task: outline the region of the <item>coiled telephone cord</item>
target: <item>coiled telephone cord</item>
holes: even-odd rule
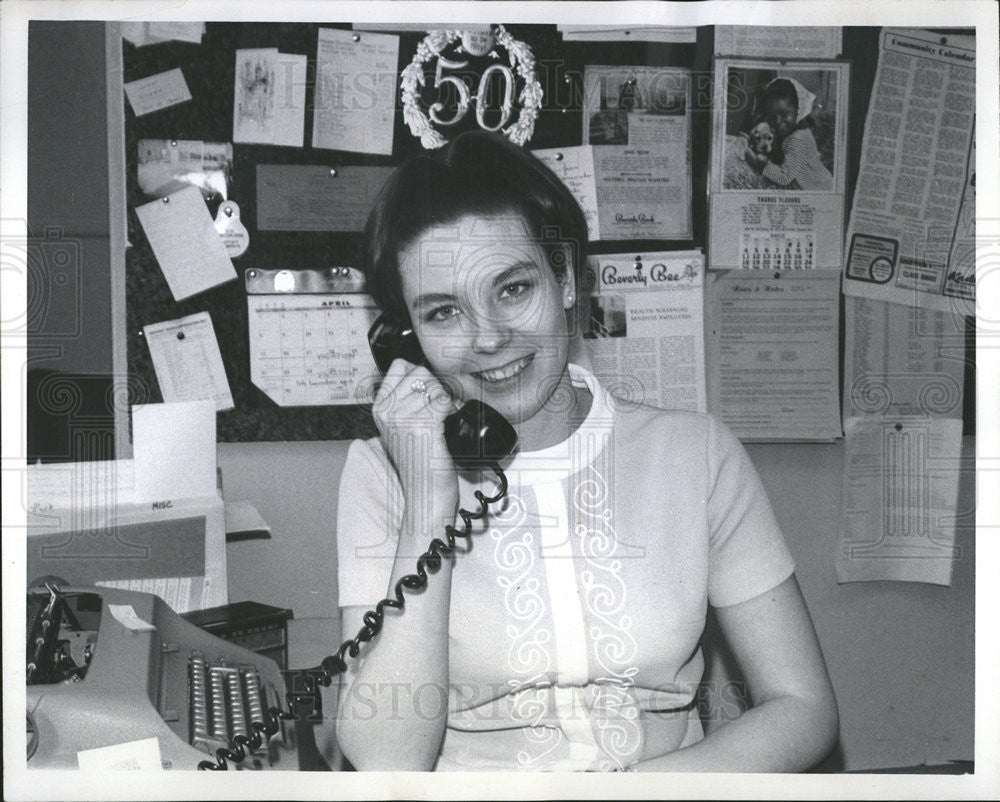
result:
[[[347,657],[356,658],[360,652],[361,645],[374,639],[383,628],[385,608],[403,609],[405,602],[404,591],[423,589],[428,583],[428,569],[434,573],[440,568],[443,558],[454,553],[457,537],[468,538],[472,535],[472,522],[485,517],[491,504],[495,504],[506,496],[508,488],[506,476],[497,463],[486,465],[498,476],[499,486],[494,496],[487,496],[478,489],[474,495],[480,506],[474,513],[460,507],[458,514],[463,523],[464,531],[460,531],[450,524],[445,527],[446,541],[436,538],[431,541],[426,551],[417,558],[416,573],[404,575],[394,585],[393,596],[384,598],[362,616],[364,624],[354,638],[344,641],[336,652],[325,658],[318,667],[307,672],[315,675],[316,682],[325,687],[329,686],[335,677],[347,670]],[[267,722],[253,721],[249,725],[253,736],[235,735],[228,748],[220,748],[215,751],[215,760],[199,761],[198,770],[228,770],[228,761],[242,762],[249,751],[259,749],[264,742],[278,731],[281,721],[294,719],[297,715],[293,712],[297,698],[294,692],[286,692],[287,711],[274,706],[267,708]]]

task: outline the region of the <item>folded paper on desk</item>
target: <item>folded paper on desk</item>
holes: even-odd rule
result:
[[[226,566],[225,515],[222,501],[217,494],[209,497],[161,499],[153,502],[136,500],[134,481],[135,465],[130,461],[29,466],[27,476],[27,581],[54,575],[72,585],[97,585],[156,593],[178,613],[224,604],[228,602]]]
[[[239,541],[253,539],[267,539],[271,537],[271,531],[270,527],[253,504],[249,501],[243,500],[225,501],[225,522],[227,541]]]

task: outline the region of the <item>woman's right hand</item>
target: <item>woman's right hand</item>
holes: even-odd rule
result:
[[[372,410],[385,449],[396,469],[407,504],[407,513],[422,512],[434,516],[445,515],[452,523],[458,495],[457,472],[446,444],[444,433],[444,419],[456,410],[455,402],[445,386],[425,367],[398,358],[393,361],[375,397]]]

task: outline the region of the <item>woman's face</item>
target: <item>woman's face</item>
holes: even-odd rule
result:
[[[469,215],[445,226],[428,230],[401,252],[399,261],[403,294],[411,320],[431,369],[458,397],[482,399],[516,425],[535,416],[558,385],[566,382],[569,341],[566,311],[572,304],[573,281],[558,281],[541,247],[529,237],[526,222],[519,216],[483,218]]]
[[[782,139],[791,132],[796,123],[797,109],[796,105],[783,98],[769,100],[767,107],[766,118],[777,136]]]

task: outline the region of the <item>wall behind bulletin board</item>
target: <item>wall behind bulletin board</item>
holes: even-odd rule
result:
[[[405,125],[398,93],[398,73],[410,60],[425,32],[400,32],[393,145],[391,157],[311,147],[318,29],[352,27],[346,23],[208,23],[201,44],[170,42],[141,47],[123,42],[123,81],[128,82],[180,67],[193,99],[137,118],[126,103],[125,134],[129,248],[126,255],[127,349],[131,403],[157,402],[161,397],[148,348],[142,336],[142,326],[205,311],[210,312],[236,408],[217,414],[219,441],[328,440],[376,434],[368,406],[280,407],[251,382],[245,271],[252,269],[309,269],[359,265],[363,242],[360,233],[257,230],[256,166],[262,164],[393,166],[423,148]],[[233,99],[237,49],[276,48],[282,53],[308,56],[304,148],[234,143],[229,198],[237,203],[251,242],[246,252],[233,260],[238,279],[175,303],[134,210],[149,200],[137,183],[137,153],[139,139],[198,140],[227,143],[233,139]],[[709,154],[713,28],[699,28],[696,43],[676,44],[636,42],[564,42],[555,25],[507,25],[510,34],[531,46],[545,98],[528,148],[569,147],[582,144],[582,77],[585,64],[672,66],[692,69],[692,241],[634,240],[592,244],[592,253],[687,249],[706,245],[706,183]],[[878,51],[878,28],[844,28],[844,57],[852,61],[847,203],[853,194],[864,114],[868,104]],[[207,199],[213,219],[223,198]],[[453,132],[476,124],[471,112]],[[972,393],[966,380],[967,429]]]

